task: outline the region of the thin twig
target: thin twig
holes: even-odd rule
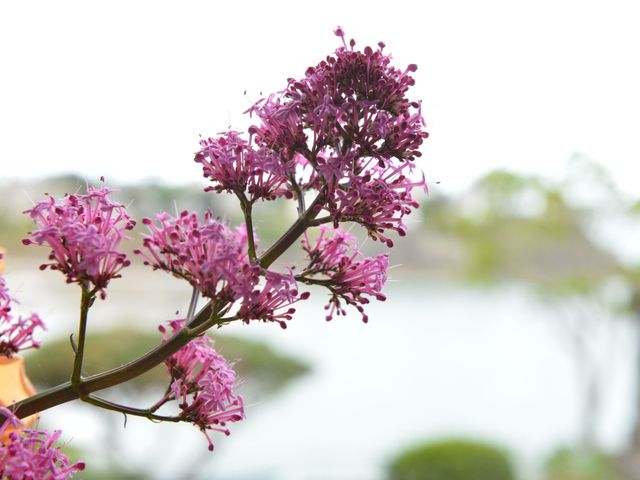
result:
[[[138,416],[157,421],[162,421],[179,422],[183,420],[180,417],[159,415],[155,414],[149,409],[142,409],[121,405],[101,398],[95,395],[90,394],[82,398],[82,400],[95,406],[112,411],[114,411],[128,415]]]

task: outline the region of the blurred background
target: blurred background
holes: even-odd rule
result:
[[[208,209],[236,224],[240,213],[231,198],[203,193],[199,167],[191,159],[199,137],[248,124],[242,113],[256,98],[281,88],[339,45],[331,31],[338,23],[362,46],[384,40],[399,66],[419,64],[413,98],[421,99],[429,133],[419,166],[425,170],[430,192],[409,220],[410,234],[391,251],[387,301],[370,304],[366,326],[357,314],[324,322],[325,291],[314,291],[285,331],[273,325],[232,325],[215,334],[217,349],[237,363],[248,405],[246,420],[233,426],[231,437],[217,436],[213,455],[198,430],[188,425],[158,425],[95,410],[77,402],[50,409],[39,420],[44,427],[63,429],[67,452],[88,462],[85,479],[248,479],[629,480],[640,478],[640,214],[638,116],[640,109],[637,12],[634,2],[422,2],[331,2],[305,7],[298,3],[280,1],[249,4],[112,2],[102,5],[79,2],[24,2],[0,5],[0,226],[0,245],[8,251],[4,275],[23,312],[37,311],[48,324],[41,351],[27,356],[27,372],[40,390],[68,379],[71,357],[67,338],[76,328],[79,292],[54,272],[37,270],[46,252],[19,243],[32,226],[22,212],[44,195],[79,191],[104,176],[138,220],[161,210]],[[108,298],[91,309],[88,370],[91,374],[123,363],[159,343],[158,324],[187,309],[190,293],[186,284],[136,263],[110,285]],[[261,246],[266,247],[293,221],[295,208],[283,201],[258,205],[254,218]],[[160,369],[130,385],[104,393],[108,398],[142,407],[152,404],[165,383]],[[366,254],[379,253],[379,244],[364,241]]]

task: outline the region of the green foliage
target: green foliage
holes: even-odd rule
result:
[[[430,200],[423,208],[424,222],[428,234],[446,236],[451,241],[440,244],[462,244],[465,256],[459,276],[473,281],[488,282],[510,279],[530,282],[549,288],[577,278],[586,283],[595,284],[618,270],[618,263],[612,256],[591,240],[587,232],[588,213],[570,204],[560,188],[537,177],[521,176],[510,172],[494,171],[480,179],[470,191],[455,200],[442,197]]]
[[[501,170],[497,170],[491,172],[480,179],[476,184],[474,190],[480,194],[486,204],[485,216],[499,218],[512,216],[518,212],[513,208],[520,197],[528,193],[542,193],[544,190],[543,183],[539,178],[531,176],[525,176]]]
[[[271,392],[278,390],[291,380],[310,372],[310,367],[301,361],[277,352],[266,343],[248,340],[240,337],[215,335],[216,349],[228,359],[240,359],[235,368],[241,378],[248,379],[262,391]]]
[[[455,229],[454,222],[457,217],[451,215],[452,207],[448,198],[441,196],[433,196],[425,204],[421,206],[419,211],[423,218],[423,225],[431,230],[440,231],[449,231]]]
[[[27,247],[23,245],[21,241],[26,235],[29,230],[33,228],[33,224],[28,217],[6,216],[0,215],[0,245],[7,250],[8,255],[12,256],[21,254],[25,252]]]
[[[587,450],[576,450],[564,448],[555,452],[548,460],[545,467],[546,473],[546,480],[618,480],[619,476],[616,473],[612,462],[609,457],[600,452]]]
[[[389,480],[513,480],[515,475],[507,453],[497,447],[481,442],[476,442],[464,440],[449,440],[432,443],[426,443],[412,448],[402,453],[393,460],[389,467]]]
[[[308,372],[309,367],[298,360],[276,352],[266,344],[236,337],[215,335],[215,348],[229,360],[239,359],[235,368],[241,378],[267,393],[277,390],[289,381]],[[91,374],[117,367],[138,357],[159,344],[161,337],[159,333],[145,333],[131,328],[118,328],[110,331],[89,334],[87,339],[85,357],[85,374]],[[33,383],[40,389],[54,386],[63,383],[70,378],[73,362],[73,354],[68,338],[45,342],[40,349],[27,355],[25,361],[27,371]],[[169,381],[163,365],[161,365],[125,384],[120,388],[135,389],[155,387],[164,388]]]

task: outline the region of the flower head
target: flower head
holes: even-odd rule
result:
[[[321,233],[313,244],[305,234],[302,242],[303,248],[307,253],[309,263],[299,279],[305,283],[321,285],[329,289],[331,295],[329,303],[324,307],[328,311],[326,319],[331,320],[334,315],[345,315],[346,311],[341,302],[355,307],[361,314],[364,322],[368,322],[368,317],[364,312],[364,305],[369,303],[369,296],[381,301],[387,300],[381,291],[386,281],[386,272],[388,265],[388,258],[386,254],[375,257],[368,257],[358,260],[362,255],[358,249],[355,238],[339,229],[333,229],[326,227],[321,227]]]
[[[236,374],[225,358],[214,350],[212,340],[205,335],[194,339],[164,362],[172,381],[168,399],[177,400],[181,411],[180,418],[197,426],[205,435],[209,443],[209,449],[213,450],[214,446],[206,431],[210,430],[218,431],[227,435],[231,432],[225,427],[228,422],[236,422],[244,418],[244,403],[242,397],[233,392],[236,385]],[[168,322],[172,333],[177,333],[184,325],[183,319]],[[169,338],[169,333],[164,326],[159,326],[165,340]]]
[[[127,214],[124,206],[111,201],[108,196],[113,190],[105,187],[99,188],[89,187],[86,195],[65,195],[61,202],[57,203],[54,197],[37,203],[32,209],[26,211],[38,226],[36,230],[30,233],[31,238],[23,239],[24,244],[45,245],[52,249],[49,257],[50,263],[41,264],[41,269],[49,268],[60,271],[67,277],[67,283],[92,284],[104,299],[106,295],[105,289],[111,279],[120,277],[120,271],[130,264],[125,254],[119,251],[119,244],[125,236],[125,231],[133,229],[135,222]]]
[[[164,270],[186,280],[204,296],[210,298],[220,298],[221,293],[229,302],[235,300],[237,293],[250,289],[247,283],[251,281],[243,272],[248,265],[246,230],[242,228],[232,230],[213,218],[212,212],[206,212],[201,223],[197,214],[184,211],[177,218],[165,213],[157,214],[158,226],[150,219],[146,218],[142,221],[148,228],[150,233],[143,240],[145,250],[133,250],[145,258],[145,263],[156,269]]]
[[[288,80],[287,87],[256,102],[246,111],[257,120],[248,128],[249,140],[244,140],[238,132],[229,132],[215,139],[203,140],[195,161],[202,163],[204,175],[215,183],[208,190],[236,192],[239,196],[248,192],[250,201],[260,198],[272,199],[277,196],[298,197],[298,209],[304,209],[305,192],[315,190],[324,203],[320,208],[326,212],[317,223],[333,222],[336,229],[340,222],[351,221],[364,225],[372,239],[383,241],[389,247],[394,245],[387,232],[394,231],[402,236],[407,232],[402,219],[418,206],[413,194],[415,188],[426,190],[425,177],[414,173],[414,160],[421,155],[420,148],[427,135],[420,102],[407,97],[415,82],[413,75],[418,68],[414,63],[400,69],[392,65],[391,56],[384,52],[385,45],[381,42],[374,48],[355,49],[355,40],[345,41],[345,31],[339,26],[333,32],[342,40],[342,46],[315,66],[308,67],[302,78]]]
[[[256,281],[256,287],[244,296],[240,307],[236,315],[247,323],[252,319],[277,322],[282,328],[286,328],[286,321],[291,319],[296,310],[291,305],[310,296],[309,292],[300,293],[294,276],[291,271],[287,274],[282,274],[266,270],[262,282]]]
[[[71,463],[55,444],[59,440],[61,433],[58,429],[52,433],[42,430],[21,430],[23,424],[10,410],[4,407],[0,407],[0,413],[5,417],[5,421],[0,428],[0,439],[6,429],[13,429],[6,440],[0,443],[0,477],[12,480],[32,480],[41,479],[62,480],[71,479],[76,472],[84,470],[85,466],[84,462]]]
[[[386,232],[390,230],[396,232],[401,236],[406,236],[406,227],[403,222],[403,218],[419,206],[412,193],[415,188],[426,191],[426,183],[423,177],[418,179],[413,175],[414,165],[409,162],[391,166],[382,166],[371,159],[358,174],[352,173],[348,175],[348,181],[338,187],[334,196],[330,200],[326,209],[330,214],[336,228],[340,222],[350,221],[358,223],[366,228],[370,238],[385,242],[388,247],[393,247],[393,241],[388,237]]]
[[[166,271],[186,280],[204,296],[217,301],[219,305],[226,303],[225,313],[231,310],[232,305],[237,304],[236,316],[246,322],[251,320],[274,321],[285,327],[284,320],[289,320],[295,309],[291,308],[292,304],[309,297],[308,293],[299,294],[293,274],[285,275],[263,269],[256,263],[250,263],[247,251],[246,228],[242,227],[232,230],[213,218],[211,212],[205,213],[203,221],[199,221],[197,214],[184,211],[176,218],[164,213],[157,216],[158,226],[149,219],[143,219],[143,223],[148,226],[150,234],[144,237],[144,250],[133,251],[143,256],[147,265]]]
[[[311,160],[320,152],[328,148],[332,150],[334,156],[351,156],[355,158],[375,158],[386,164],[393,159],[404,161],[420,156],[419,148],[426,136],[419,103],[408,99],[405,94],[415,82],[411,74],[418,68],[412,64],[402,71],[391,66],[391,57],[383,52],[384,44],[379,43],[377,50],[367,47],[362,51],[354,50],[355,42],[351,40],[349,49],[344,41],[344,32],[339,26],[335,33],[343,39],[343,46],[317,65],[307,69],[304,77],[298,80],[290,79],[287,87],[279,96],[273,95],[258,102],[250,111],[258,117],[260,123],[251,127],[250,132],[256,135],[256,142],[279,153],[285,161],[291,159],[294,153],[305,155]]]
[[[12,303],[17,303],[10,295],[4,279],[1,275],[0,278],[0,355],[10,357],[19,351],[35,348],[39,348],[40,344],[33,336],[37,329],[42,329],[46,328],[39,316],[33,313],[26,317],[18,316],[17,318],[11,313],[12,307]]]
[[[421,155],[419,148],[428,135],[425,130],[420,103],[409,99],[406,95],[415,82],[412,74],[418,69],[412,64],[401,70],[391,65],[391,56],[384,53],[384,44],[379,43],[377,49],[366,47],[361,51],[355,50],[355,41],[345,42],[343,29],[339,26],[335,31],[344,45],[317,65],[307,69],[302,79],[290,79],[286,88],[277,95],[272,95],[256,103],[249,111],[259,121],[248,129],[258,146],[273,151],[293,174],[300,191],[321,190],[327,199],[326,211],[336,227],[340,222],[351,221],[359,223],[367,229],[371,238],[382,241],[391,247],[393,243],[386,232],[392,230],[403,236],[406,231],[402,218],[418,206],[413,194],[414,188],[426,190],[424,177],[414,173],[414,160]]]
[[[216,138],[203,139],[200,143],[201,149],[195,156],[195,161],[203,165],[203,175],[212,181],[214,185],[204,190],[218,192],[227,191],[239,194],[247,194],[251,201],[258,199],[272,200],[280,196],[291,197],[291,193],[287,186],[287,174],[284,164],[280,162],[276,154],[272,151],[265,148],[255,148],[250,142],[243,139],[238,132],[230,131]]]

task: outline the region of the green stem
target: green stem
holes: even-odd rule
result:
[[[291,174],[289,177],[289,181],[295,194],[298,205],[297,208],[299,216],[303,215],[306,209],[305,204],[304,193],[299,185],[295,179],[295,175]]]
[[[315,285],[328,287],[334,285],[335,281],[328,279],[316,279],[304,276],[305,275],[295,275],[295,279],[300,282],[309,285]]]
[[[171,382],[170,384],[165,391],[165,393],[163,397],[157,402],[152,406],[149,409],[150,412],[155,412],[159,409],[165,404],[169,401],[171,393]],[[173,379],[171,379],[172,383]]]
[[[186,323],[189,324],[193,319],[193,318],[197,304],[199,294],[199,290],[197,288],[193,287],[192,292],[192,294],[187,313],[186,319]]]
[[[319,226],[333,221],[333,217],[329,215],[311,220],[309,220],[308,224],[310,227],[313,226]]]
[[[252,223],[252,202],[248,201],[244,193],[238,193],[237,195],[240,201],[241,210],[242,210],[244,217],[247,234],[248,246],[248,253],[250,261],[252,262],[256,261],[257,257],[255,245],[254,233]]]
[[[166,342],[153,349],[138,359],[116,368],[98,374],[83,378],[79,385],[75,387],[69,382],[57,386],[18,402],[11,406],[17,416],[22,418],[72,400],[87,396],[93,392],[123,383],[145,373],[161,363],[169,356],[175,353],[193,338],[183,329],[177,333]],[[194,322],[200,319],[204,323],[210,315],[210,308],[208,304],[196,315]],[[3,421],[0,415],[0,423]]]
[[[77,347],[75,352],[74,365],[71,377],[71,384],[76,388],[80,386],[82,375],[82,368],[85,346],[86,333],[88,317],[88,312],[92,302],[93,298],[92,292],[90,292],[86,285],[82,284],[82,291],[80,311],[80,317],[78,338]]]
[[[259,261],[262,268],[267,268],[291,246],[305,231],[310,226],[310,222],[319,214],[323,207],[326,200],[324,192],[320,192],[308,209],[298,219],[281,238],[276,241],[262,256]]]
[[[143,417],[151,420],[164,421],[179,422],[181,421],[180,417],[158,415],[153,413],[151,409],[142,409],[121,405],[101,398],[94,395],[89,395],[82,400],[97,407],[109,410],[114,411],[128,415]]]
[[[217,325],[220,326],[227,324],[233,321],[238,320],[239,317],[235,316],[222,318],[215,314],[205,322],[199,325],[193,327],[187,328],[188,334],[193,338],[194,338],[203,334],[212,327]]]

